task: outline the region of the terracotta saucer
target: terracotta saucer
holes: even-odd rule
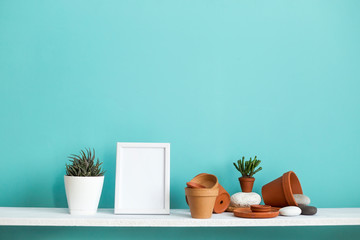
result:
[[[252,212],[268,212],[272,210],[270,209],[272,209],[270,205],[251,205],[250,208]]]
[[[207,188],[205,186],[195,182],[187,182],[186,185],[187,183],[187,187],[192,188]]]
[[[234,214],[236,217],[247,218],[273,218],[278,216],[279,214],[279,210],[274,208],[273,210],[273,208],[268,212],[252,212],[250,208],[238,208],[234,210]]]
[[[232,212],[238,207],[229,206],[226,210],[226,212]]]

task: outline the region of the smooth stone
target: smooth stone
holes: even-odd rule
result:
[[[310,204],[310,198],[305,195],[301,194],[293,194],[294,197],[297,204],[308,205]]]
[[[235,207],[250,207],[250,205],[256,205],[260,204],[261,200],[261,196],[258,194],[254,192],[240,192],[233,194],[231,197],[231,201],[230,206]]]
[[[302,211],[302,213],[300,214],[305,215],[315,215],[317,212],[317,208],[313,206],[303,205],[304,204],[299,204],[298,206]]]
[[[286,206],[288,207],[284,207],[279,210],[280,215],[285,216],[296,216],[300,215],[302,211],[299,207],[293,206]]]

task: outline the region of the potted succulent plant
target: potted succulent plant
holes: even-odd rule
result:
[[[102,190],[105,171],[102,170],[102,162],[99,162],[99,158],[95,163],[95,150],[85,149],[85,151],[81,150],[79,155],[72,154],[69,156],[70,164],[66,164],[66,175],[64,176],[65,188],[70,214],[79,215],[87,215],[96,214]]]
[[[233,163],[235,167],[242,175],[243,176],[239,178],[240,185],[243,192],[252,192],[252,190],[255,179],[253,175],[263,169],[262,168],[262,167],[257,168],[261,162],[261,160],[258,160],[256,155],[253,160],[251,157],[248,161],[245,161],[245,157],[243,155],[242,159],[238,160],[237,163]]]

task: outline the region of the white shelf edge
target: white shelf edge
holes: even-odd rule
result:
[[[115,215],[113,209],[99,209],[97,215],[87,216],[74,216],[69,214],[67,208],[29,208],[7,207],[0,207],[0,226],[72,226],[95,227],[267,227],[304,226],[343,226],[360,225],[360,208],[320,208],[315,216],[309,216],[285,217],[281,216],[269,219],[250,219],[234,217],[232,213],[213,214],[212,218],[208,219],[192,219],[188,209],[172,209],[170,215]]]

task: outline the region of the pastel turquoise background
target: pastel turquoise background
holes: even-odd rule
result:
[[[94,147],[107,170],[100,207],[112,208],[114,204],[116,142],[171,142],[171,208],[186,208],[183,189],[187,181],[199,172],[208,172],[217,175],[222,185],[232,194],[240,190],[235,169],[231,163],[244,155],[248,157],[256,155],[262,160],[263,171],[257,173],[254,191],[260,193],[261,186],[290,170],[294,170],[300,179],[305,194],[310,196],[313,205],[320,207],[360,207],[359,176],[360,158],[360,1],[304,1],[176,0],[122,1],[98,0],[24,1],[0,0],[0,147],[1,153],[0,206],[67,207],[63,181],[64,167],[68,155],[86,147]],[[360,234],[360,227],[224,228],[203,229],[197,228],[78,228],[0,227],[0,239],[62,239],[175,238],[200,239],[237,238],[241,235],[245,239],[288,239],[289,234],[298,239],[347,239]]]

